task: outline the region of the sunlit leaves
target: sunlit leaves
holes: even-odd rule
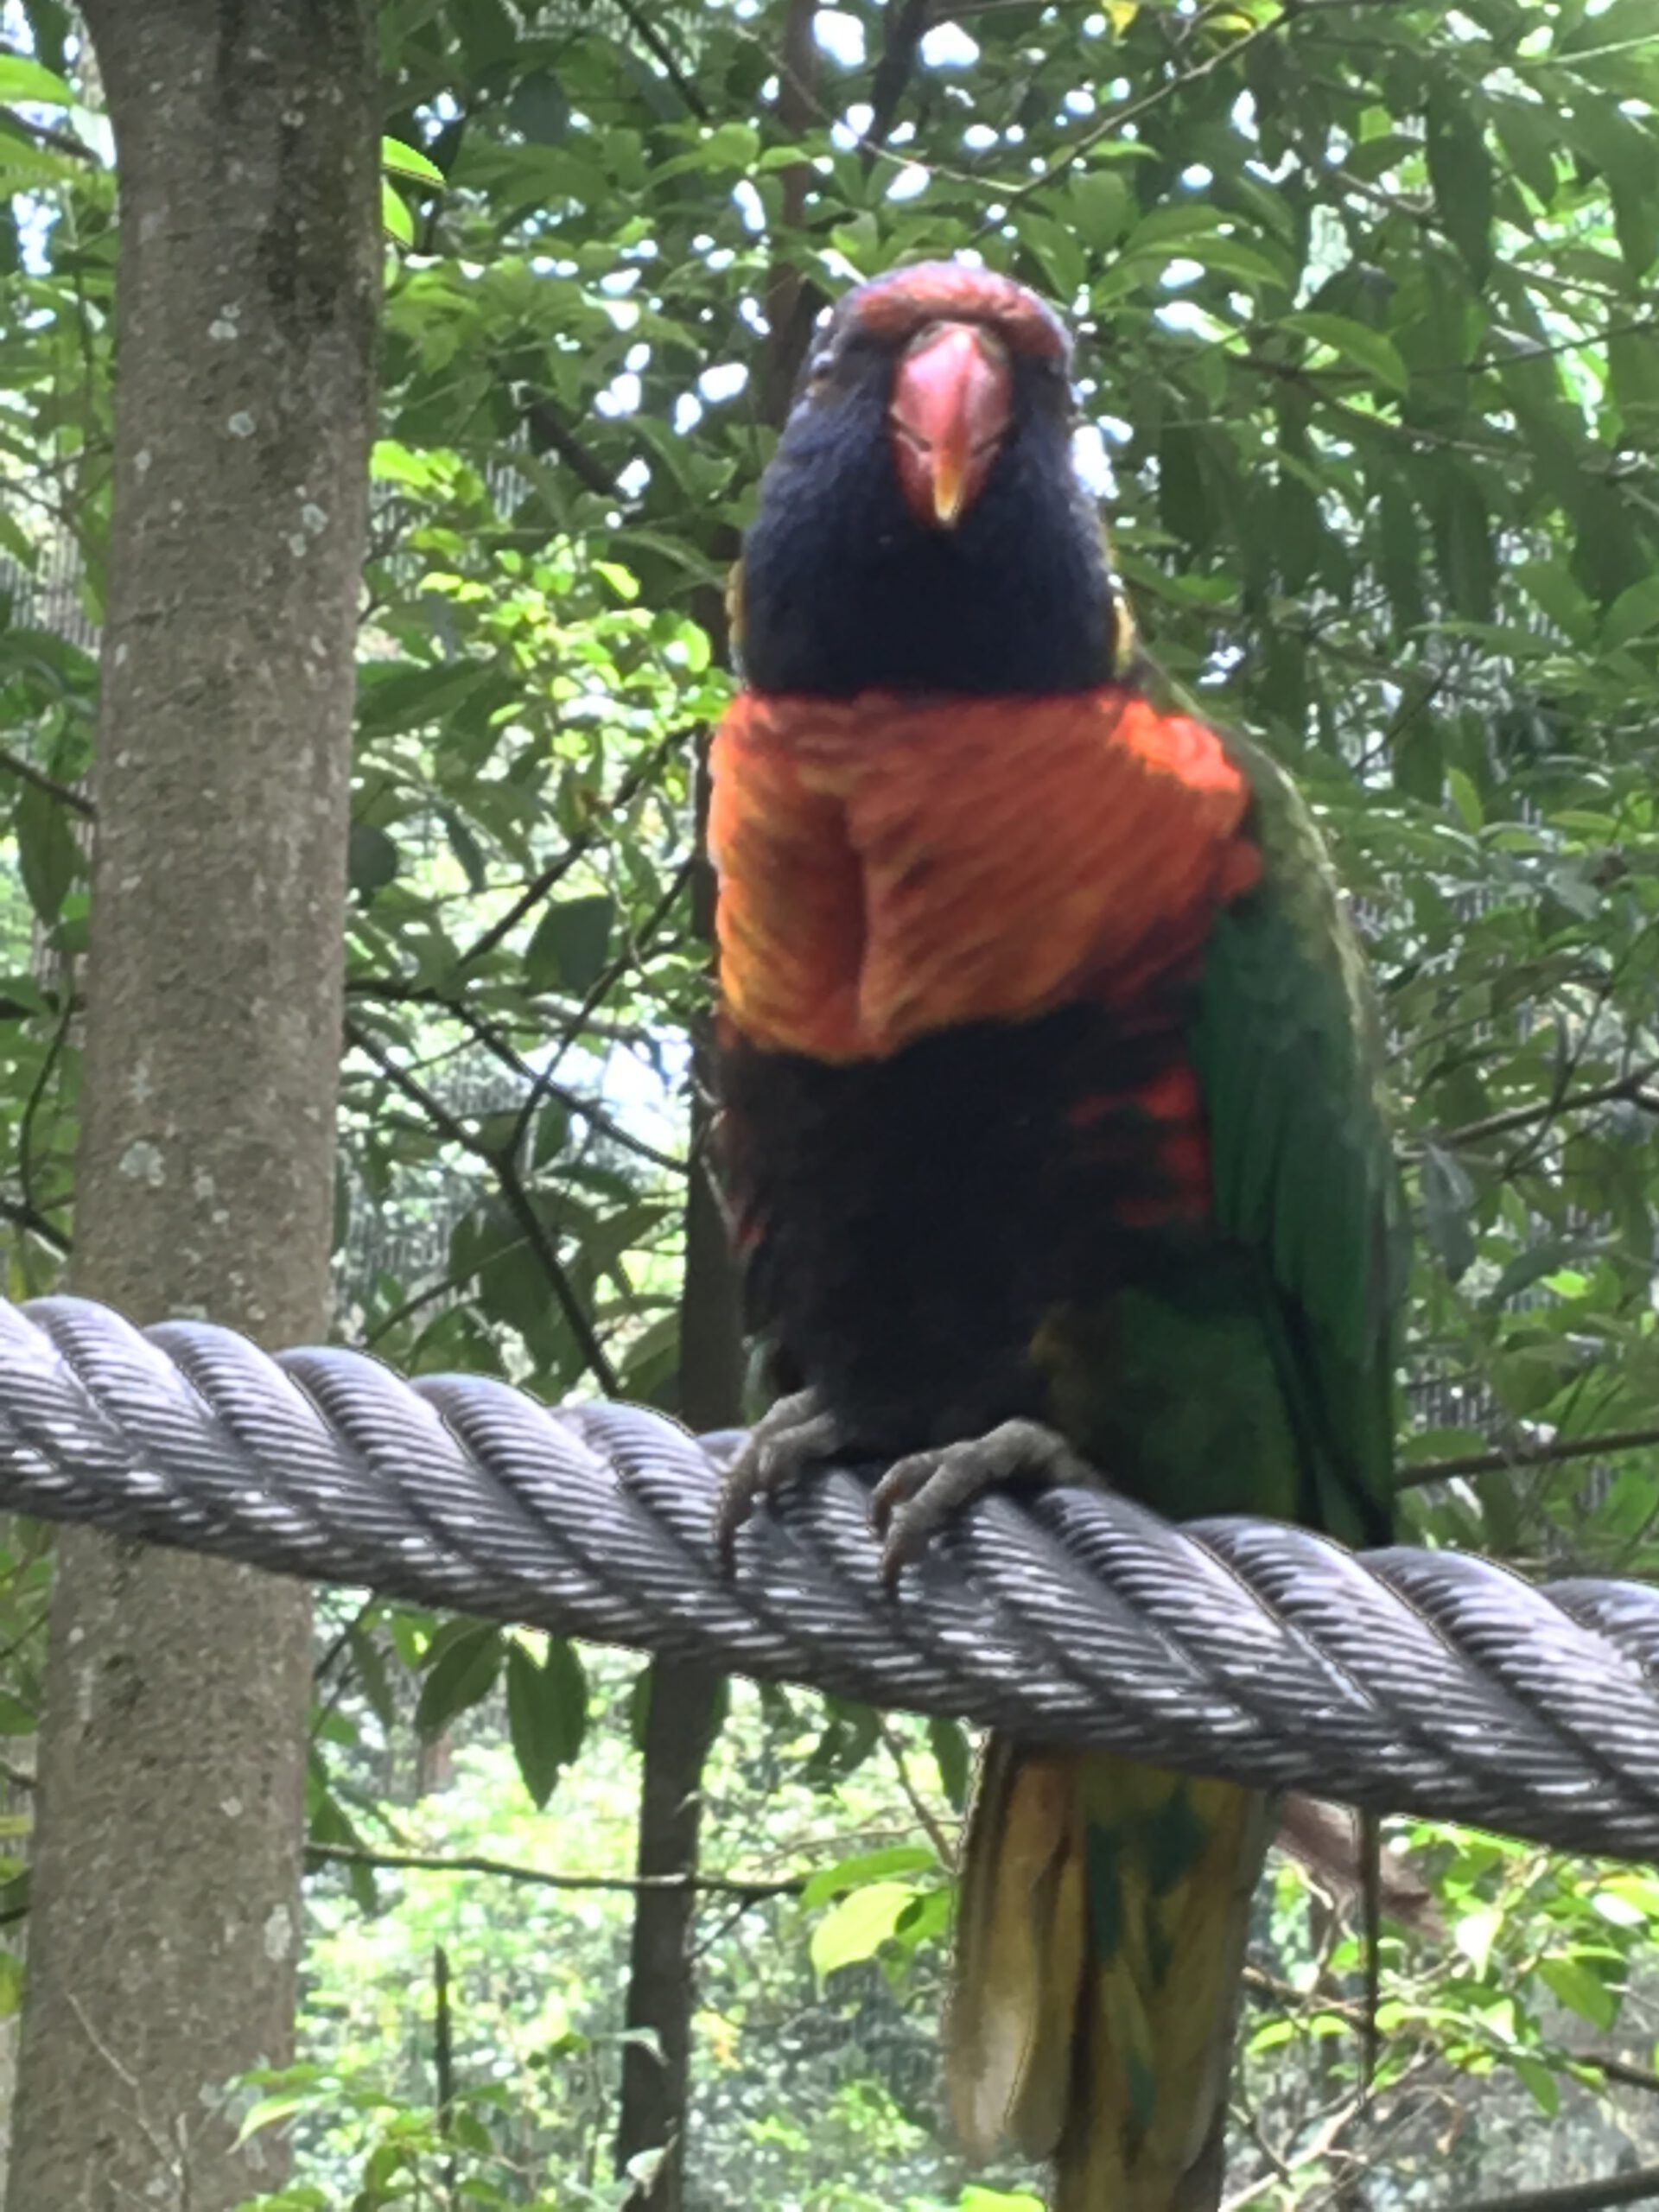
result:
[[[527,1790],[535,1805],[546,1805],[561,1772],[580,1751],[587,1725],[588,1691],[581,1661],[574,1647],[563,1638],[549,1638],[544,1656],[540,1661],[517,1638],[508,1642],[505,1658],[506,1705],[511,1742]]]

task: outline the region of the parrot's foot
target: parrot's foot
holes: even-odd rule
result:
[[[715,1536],[720,1558],[728,1570],[733,1565],[736,1535],[756,1505],[797,1472],[830,1459],[845,1440],[834,1415],[825,1409],[817,1392],[809,1389],[779,1399],[754,1427],[745,1446],[726,1472],[715,1517]]]
[[[907,1455],[893,1465],[875,1489],[872,1500],[872,1522],[884,1540],[882,1573],[889,1586],[895,1584],[904,1567],[916,1560],[945,1522],[977,1497],[1017,1478],[1052,1485],[1097,1485],[1099,1479],[1057,1432],[1031,1419],[1009,1419],[981,1436]]]

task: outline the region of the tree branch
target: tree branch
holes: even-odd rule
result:
[[[375,1851],[365,1847],[312,1842],[306,1846],[307,1859],[315,1864],[339,1864],[390,1871],[474,1874],[568,1891],[634,1894],[665,1890],[685,1891],[739,1899],[749,1903],[802,1894],[804,1878],[746,1881],[728,1877],[674,1874],[639,1877],[620,1877],[565,1874],[480,1855]]]
[[[1012,209],[1066,175],[1088,151],[1186,88],[1206,79],[1290,22],[1300,9],[1287,1],[1281,12],[1142,96],[1112,109],[1077,137],[1061,155],[1033,176],[1007,192],[994,220],[988,217],[979,226],[979,234],[1001,227]]]
[[[0,119],[46,148],[89,164],[102,166],[92,149],[73,135],[45,124],[32,121],[10,108],[0,109]]]
[[[1433,1141],[1444,1147],[1464,1147],[1495,1135],[1554,1119],[1559,1115],[1609,1103],[1624,1102],[1638,1103],[1647,1111],[1659,1113],[1659,1099],[1648,1095],[1645,1088],[1659,1072],[1659,1061],[1648,1061],[1620,1078],[1537,1103],[1505,1110],[1460,1126],[1435,1137]]]
[[[0,1218],[38,1237],[63,1256],[67,1256],[72,1250],[71,1239],[55,1226],[36,1206],[28,1202],[0,1198]]]
[[[904,1746],[884,1716],[876,1714],[876,1732],[893,1764],[902,1792],[918,1824],[922,1827],[944,1866],[950,1870],[957,1866],[958,1853],[951,1840],[912,1777]]]
[[[1630,2204],[1659,2197],[1659,2166],[1651,2165],[1618,2175],[1605,2176],[1589,2181],[1482,2198],[1458,2208],[1459,2212],[1600,2212],[1600,2208]]]
[[[657,1147],[616,1122],[603,1107],[565,1085],[544,1081],[497,1027],[461,998],[434,986],[404,985],[393,979],[368,978],[348,980],[347,991],[365,998],[431,1006],[454,1017],[483,1048],[524,1082],[540,1085],[540,1096],[554,1100],[607,1138],[645,1160],[678,1176],[690,1172],[687,1160]]]
[[[600,496],[621,502],[626,498],[611,471],[588,449],[550,396],[542,393],[529,399],[523,412],[536,450],[551,450],[571,471],[586,487]]]
[[[487,1164],[497,1176],[505,1200],[545,1273],[563,1315],[577,1342],[586,1364],[607,1397],[620,1396],[620,1379],[598,1336],[592,1319],[582,1306],[548,1231],[522,1183],[517,1166],[517,1136],[500,1150],[490,1146],[473,1132],[422,1083],[399,1066],[379,1041],[350,1021],[345,1028],[349,1041],[375,1064],[404,1096],[417,1106],[438,1135]]]
[[[1457,1477],[1510,1471],[1659,1446],[1659,1427],[1612,1432],[1586,1437],[1554,1440],[1545,1444],[1518,1443],[1510,1448],[1463,1455],[1423,1463],[1400,1470],[1395,1487],[1403,1490]]]
[[[680,95],[690,112],[701,121],[709,121],[709,108],[696,86],[686,76],[667,41],[654,24],[645,9],[635,5],[635,0],[617,0],[617,4],[641,43],[647,47]]]
[[[92,801],[81,792],[56,780],[24,758],[8,748],[0,747],[0,770],[11,774],[86,819],[94,818],[95,810]]]
[[[1043,170],[1008,190],[1001,201],[996,217],[982,222],[977,236],[1003,226],[1010,211],[1066,174],[1091,149],[1193,85],[1217,73],[1264,40],[1293,25],[1300,17],[1338,9],[1407,5],[1407,0],[1285,0],[1279,14],[1140,97],[1128,101],[1104,115]]]
[[[866,171],[872,167],[889,137],[913,71],[918,52],[932,12],[932,0],[888,0],[887,16],[889,28],[881,55],[873,74],[871,85],[871,121],[862,140],[861,157]]]
[[[571,839],[562,853],[537,875],[507,911],[458,957],[455,965],[457,974],[467,969],[495,949],[537,905],[599,838],[601,824],[597,812]],[[658,741],[623,776],[605,811],[613,817],[632,802],[674,749],[690,741],[696,734],[696,728],[674,729]]]

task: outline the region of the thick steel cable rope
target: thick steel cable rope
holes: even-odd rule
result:
[[[1175,1529],[1126,1500],[1083,1490],[989,1498],[967,1510],[889,1596],[867,1522],[868,1482],[842,1471],[796,1484],[741,1534],[736,1577],[722,1575],[710,1544],[710,1514],[730,1437],[697,1440],[652,1411],[607,1403],[549,1408],[487,1377],[399,1378],[372,1358],[328,1348],[268,1357],[231,1331],[176,1321],[141,1332],[101,1306],[61,1297],[0,1309],[0,1506],[302,1575],[810,1685],[881,1705],[989,1721],[1033,1741],[1110,1746],[1173,1765],[1487,1827],[1611,1855],[1659,1859],[1659,1592],[1630,1583],[1579,1581],[1534,1586],[1480,1558],[1399,1548],[1361,1555],[1277,1522],[1217,1520]]]

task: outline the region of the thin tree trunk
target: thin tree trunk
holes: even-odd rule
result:
[[[139,1319],[204,1313],[272,1344],[316,1337],[327,1325],[350,734],[378,278],[378,143],[371,16],[365,0],[85,0],[118,143],[121,208],[115,499],[96,796],[99,804],[74,1284]],[[304,1592],[249,1571],[74,1535],[63,1541],[52,1622],[28,1995],[9,2204],[14,2212],[222,2212],[281,2178],[275,2138],[237,2150],[224,2087],[246,2068],[289,2055],[296,1961],[309,1613]]]
[[[652,2040],[625,2044],[616,2154],[619,2171],[643,2154],[658,2153],[627,2201],[632,2212],[679,2212],[683,2199],[685,2136],[690,2082],[690,2037],[696,1996],[691,1948],[697,1900],[690,1887],[641,1891],[633,1916],[626,2025]],[[706,1037],[699,1035],[696,1052],[684,1270],[681,1296],[679,1414],[695,1431],[729,1427],[741,1417],[743,1345],[737,1283],[708,1160]],[[642,1759],[642,1787],[636,1866],[640,1878],[695,1872],[699,1860],[702,1774],[713,1735],[722,1679],[713,1669],[658,1662],[650,1669]],[[693,886],[694,929],[712,944],[714,897],[713,873],[700,852]],[[701,848],[707,795],[706,767],[698,767],[698,842]]]
[[[653,2040],[626,2044],[617,2146],[619,2171],[645,2152],[661,2155],[628,2200],[629,2212],[682,2212],[696,1986],[691,1947],[697,1899],[690,1885],[681,1889],[642,1891],[633,1921],[626,2025]],[[743,1338],[737,1279],[711,1177],[707,1109],[707,1034],[694,1037],[698,1065],[691,1120],[692,1160],[686,1220],[686,1260],[681,1305],[680,1415],[695,1430],[729,1427],[742,1417]],[[702,1771],[712,1738],[722,1682],[714,1670],[658,1662],[650,1672],[637,1860],[639,1875],[693,1874],[698,1866]],[[763,419],[780,426],[810,336],[815,305],[787,258],[779,256],[767,286],[769,337],[760,366],[759,404]],[[778,121],[785,138],[803,135],[811,119],[817,60],[811,0],[785,0]],[[715,884],[702,847],[707,796],[706,744],[699,759],[694,927],[713,949]],[[696,610],[720,659],[730,658],[723,597],[711,591]],[[801,163],[785,172],[784,228],[799,226],[810,169]],[[717,558],[732,559],[737,545],[723,540],[713,549]]]

